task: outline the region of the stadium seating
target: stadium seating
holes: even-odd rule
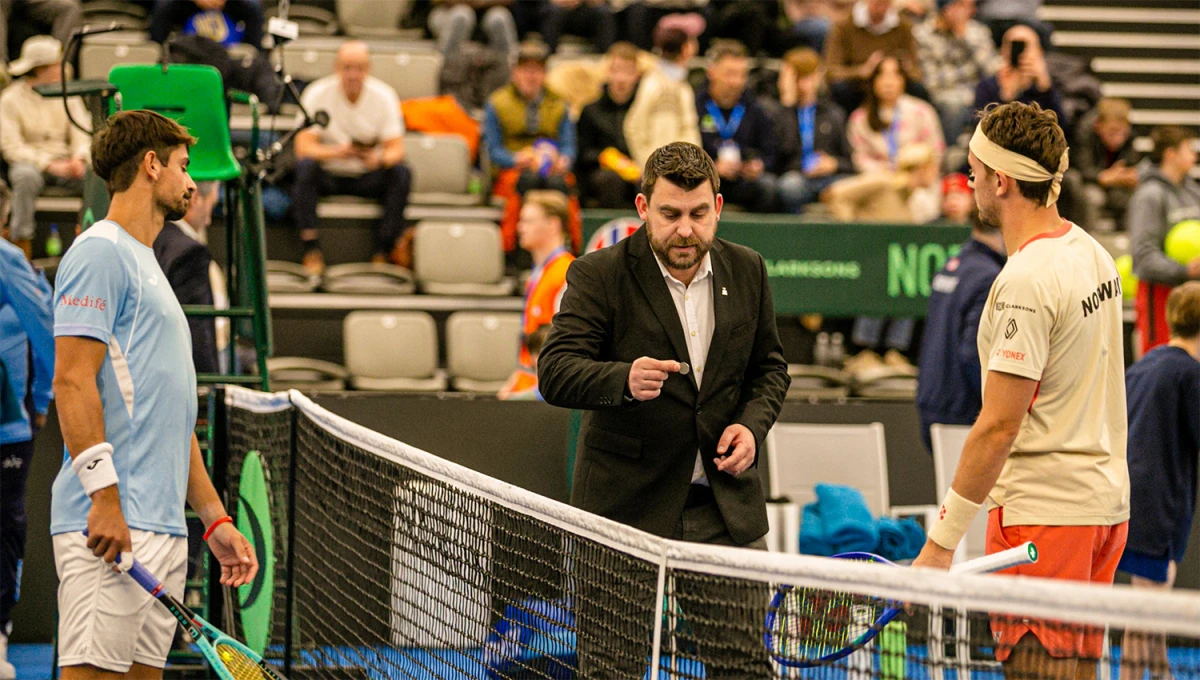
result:
[[[424,312],[356,311],[347,315],[343,327],[345,362],[352,388],[364,390],[410,391],[441,391],[447,388],[446,373],[438,368],[438,342],[436,325],[432,316]]]
[[[769,464],[771,498],[785,497],[801,506],[816,501],[815,484],[822,483],[850,486],[861,491],[869,509],[877,517],[889,514],[890,504],[886,449],[882,422],[863,425],[828,425],[777,423],[771,428],[766,440]]]
[[[448,371],[453,389],[468,392],[495,393],[503,386],[509,376],[516,367],[521,335],[521,314],[467,311],[453,313],[447,320],[445,337]]]
[[[504,256],[498,227],[492,223],[470,223],[423,221],[414,226],[414,265],[416,276],[423,291],[431,294],[452,295],[504,296],[512,294],[514,287],[513,281],[504,276]]]

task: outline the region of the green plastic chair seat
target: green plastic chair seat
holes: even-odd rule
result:
[[[228,117],[223,83],[219,72],[211,66],[183,64],[169,66],[165,72],[161,65],[149,64],[116,65],[109,73],[109,81],[119,89],[122,110],[146,109],[154,111],[183,124],[198,141],[190,150],[189,174],[196,181],[228,181],[240,176],[241,168],[232,151]]]

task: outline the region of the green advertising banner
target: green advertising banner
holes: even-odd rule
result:
[[[763,216],[746,213],[725,213],[719,224],[718,237],[756,249],[765,259],[776,308],[778,314],[817,313],[843,317],[861,315],[896,317],[924,317],[933,276],[957,253],[969,234],[969,227],[947,225],[873,224],[812,222],[786,216]],[[610,243],[638,224],[635,212],[590,210],[584,212],[584,235],[588,251]]]

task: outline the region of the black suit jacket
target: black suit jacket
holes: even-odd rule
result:
[[[716,444],[727,426],[738,422],[753,432],[759,449],[776,419],[790,382],[777,331],[765,266],[761,256],[747,248],[716,238],[710,251],[713,273],[714,330],[701,389],[697,389],[694,375],[670,374],[659,397],[650,401],[628,403],[623,399],[632,362],[641,356],[689,361],[682,325],[644,227],[612,247],[586,255],[572,263],[560,309],[538,361],[539,389],[548,404],[585,410],[575,468],[572,503],[580,508],[667,538],[682,537],[681,519],[698,449],[715,498],[732,539],[744,545],[767,533],[765,499],[756,464],[736,477],[715,469]]]
[[[181,305],[210,305],[214,303],[209,272],[212,257],[206,245],[197,241],[189,236],[173,222],[167,222],[155,241],[153,248],[157,260]],[[218,373],[219,369],[214,318],[189,318],[188,322],[192,338],[193,359],[197,373]]]

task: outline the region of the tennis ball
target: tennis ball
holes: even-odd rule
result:
[[[1200,256],[1200,220],[1192,219],[1181,221],[1173,226],[1166,237],[1164,245],[1164,253],[1181,264],[1186,264],[1193,259]]]
[[[1127,254],[1119,257],[1114,260],[1121,282],[1123,300],[1132,300],[1136,299],[1137,293],[1138,279],[1133,272],[1133,264],[1131,255]]]

